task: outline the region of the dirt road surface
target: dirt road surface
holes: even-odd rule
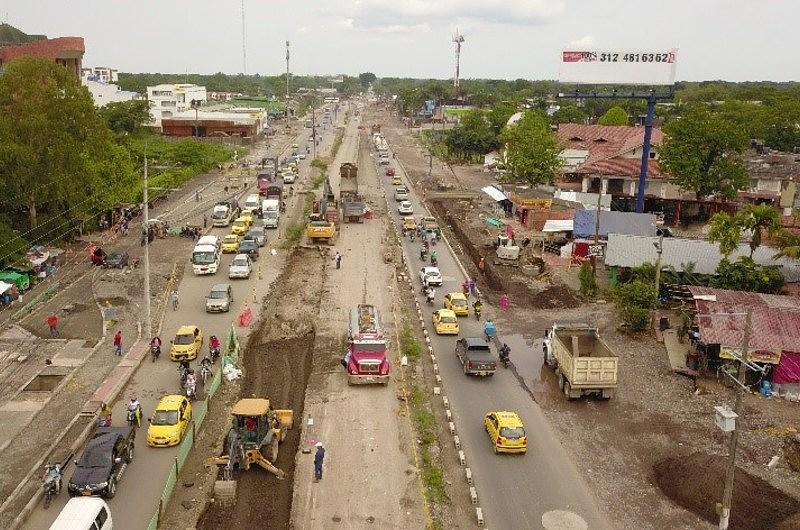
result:
[[[341,224],[341,233],[330,254],[339,251],[343,257],[340,270],[329,260],[315,345],[316,356],[305,404],[303,447],[309,451],[297,454],[292,522],[294,528],[322,529],[340,525],[349,528],[421,528],[425,526],[422,500],[411,450],[413,442],[408,423],[397,397],[398,354],[392,347],[391,360],[395,365],[394,376],[388,385],[348,385],[345,373],[339,362],[346,350],[346,336],[350,310],[360,303],[374,304],[381,312],[385,323],[391,325],[391,313],[395,289],[391,289],[393,268],[384,262],[386,229],[385,222],[385,203],[366,140],[368,136],[358,134],[356,119],[347,129],[339,155],[331,166],[331,185],[338,190],[338,169],[341,163],[351,161],[359,164],[359,189],[376,215],[362,223]],[[323,479],[318,483],[312,482],[314,449],[313,444],[320,440],[326,449]],[[359,135],[362,143],[359,151]]]
[[[178,288],[180,293],[180,306],[177,311],[167,310],[161,336],[165,343],[164,354],[156,363],[145,360],[114,407],[113,416],[117,425],[124,421],[124,409],[129,397],[135,396],[141,401],[146,419],[162,395],[180,392],[176,364],[169,360],[167,353],[170,340],[179,326],[187,324],[197,325],[202,329],[205,338],[203,352],[207,351],[208,337],[213,334],[224,338],[242,308],[249,304],[258,316],[258,307],[253,305],[253,296],[259,299],[265,295],[270,284],[280,273],[279,260],[270,254],[267,247],[263,248],[258,262],[262,270],[261,280],[254,273],[249,280],[233,280],[234,303],[229,313],[211,314],[205,312],[205,297],[213,284],[227,282],[227,270],[233,255],[225,254],[219,272],[211,276],[194,276],[188,259],[191,242],[186,240],[188,248],[177,262],[182,274],[182,280]],[[158,449],[147,447],[145,440],[146,430],[144,426],[138,431],[136,441],[137,449],[136,458],[126,471],[115,498],[110,502],[116,528],[144,529],[158,505],[161,488],[176,454],[176,448]],[[27,529],[47,528],[67,500],[67,495],[60,495],[48,510],[36,509],[26,524]],[[209,183],[202,195],[210,201],[200,210],[192,197],[186,199],[183,209],[188,215],[207,212],[228,181],[221,178]],[[301,178],[308,178],[310,160],[301,162]],[[221,237],[229,230],[215,227],[210,233]],[[303,129],[300,133],[304,145],[309,132]],[[267,231],[270,244],[275,236],[275,231]],[[66,478],[68,480],[73,468],[69,467]],[[294,201],[301,202],[301,197],[295,196]],[[157,243],[167,244],[168,239]]]

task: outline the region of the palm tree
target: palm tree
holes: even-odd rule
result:
[[[743,229],[751,232],[751,238],[749,243],[750,249],[751,260],[755,251],[761,244],[763,231],[766,230],[769,235],[773,235],[780,227],[780,217],[778,212],[773,207],[763,204],[761,205],[747,205],[737,213],[740,225]]]
[[[721,212],[714,215],[710,221],[710,228],[708,236],[709,241],[719,244],[720,252],[727,258],[733,251],[737,249],[740,243],[742,235],[742,228],[736,217],[725,212]]]

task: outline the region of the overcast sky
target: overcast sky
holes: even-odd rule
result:
[[[800,29],[800,0],[495,0],[245,0],[247,72],[274,75],[285,70],[284,40],[291,40],[292,72],[307,74],[356,73],[370,70],[379,76],[452,78],[454,66],[452,36],[457,27],[465,38],[462,54],[462,77],[552,79],[558,76],[558,53],[562,48],[589,47],[650,49],[679,48],[677,78],[681,80],[800,80]],[[86,45],[85,65],[105,65],[129,72],[158,72],[237,73],[243,71],[241,0],[0,0],[0,18],[27,33],[84,37]]]

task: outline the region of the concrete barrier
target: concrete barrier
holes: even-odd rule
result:
[[[467,467],[465,469],[465,476],[468,484],[471,485],[473,484],[473,478],[471,470],[471,468]]]
[[[457,450],[460,450],[461,448],[460,438],[458,435],[454,435],[453,439],[454,441],[454,445]]]
[[[476,507],[476,515],[477,523],[480,527],[484,525],[484,519],[482,510],[480,507]]]
[[[454,435],[456,434],[456,428],[454,422],[449,422],[448,426],[449,428],[450,433]]]
[[[472,485],[469,489],[470,498],[473,505],[477,505],[478,500],[476,488]]]
[[[459,450],[458,453],[459,462],[461,466],[466,466],[466,458],[465,454],[463,450]]]

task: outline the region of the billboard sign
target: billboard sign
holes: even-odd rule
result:
[[[564,83],[593,84],[621,84],[654,86],[655,85],[674,85],[677,54],[677,49],[650,50],[616,49],[590,50],[573,50],[561,51],[560,61],[559,80]]]

